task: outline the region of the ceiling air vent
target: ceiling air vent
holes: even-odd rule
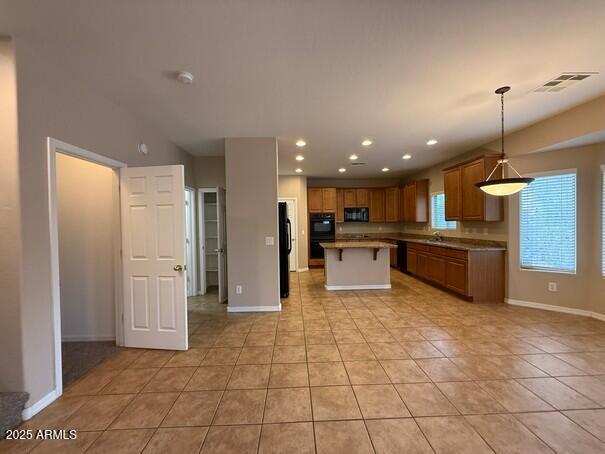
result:
[[[558,92],[588,78],[599,73],[593,72],[566,72],[551,80],[547,82],[538,88],[534,89],[534,92]]]
[[[362,162],[353,162],[349,165],[354,166],[363,166],[367,164],[368,163]]]

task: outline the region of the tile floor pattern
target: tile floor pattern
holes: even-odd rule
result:
[[[605,323],[592,319],[504,305],[472,305],[394,271],[392,291],[324,292],[321,271],[292,274],[291,296],[283,304],[282,313],[227,314],[223,307],[192,300],[189,316],[191,350],[182,352],[121,349],[87,376],[67,388],[64,396],[27,423],[22,428],[74,428],[80,434],[76,441],[0,442],[0,452],[174,453],[413,453],[605,453]]]

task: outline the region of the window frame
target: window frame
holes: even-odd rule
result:
[[[537,172],[527,173],[526,176],[534,178],[563,175],[574,174],[576,179],[575,182],[575,209],[574,213],[575,223],[575,245],[574,249],[575,253],[575,269],[572,271],[557,269],[551,269],[529,268],[523,267],[521,259],[522,252],[521,229],[521,194],[517,194],[518,204],[518,220],[517,224],[518,238],[518,266],[520,271],[529,272],[570,275],[577,275],[578,269],[578,195],[578,168],[568,168],[566,169],[561,169]]]
[[[430,193],[430,225],[432,229],[443,231],[458,231],[458,221],[451,221],[445,220],[446,226],[444,227],[435,227],[433,224],[433,197],[443,194],[444,198],[445,199],[445,193],[443,189],[442,191],[438,191]],[[447,227],[448,222],[454,222],[454,228]],[[445,218],[445,200],[444,201],[444,220]]]

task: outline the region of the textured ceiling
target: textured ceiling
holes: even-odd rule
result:
[[[54,0],[50,1],[0,0],[0,33],[12,34],[126,109],[146,120],[171,140],[195,155],[220,154],[223,136],[278,136],[281,174],[291,174],[297,166],[295,140],[302,137],[307,141],[302,166],[305,175],[322,177],[339,176],[338,167],[348,167],[347,177],[384,176],[380,169],[388,165],[391,177],[427,166],[495,139],[499,132],[499,100],[492,90],[507,83],[513,88],[507,97],[507,127],[515,130],[605,93],[605,0],[516,0],[502,1],[480,0],[295,0],[219,0],[215,1],[155,0]],[[565,71],[585,71],[601,73],[558,93],[531,93],[533,89]],[[187,87],[174,81],[174,71],[182,69],[193,72],[196,81]],[[348,156],[355,151],[368,165],[350,169]],[[368,136],[375,144],[365,150],[359,143]],[[440,143],[430,148],[424,143],[434,136]],[[403,153],[412,153],[414,159],[402,161]]]

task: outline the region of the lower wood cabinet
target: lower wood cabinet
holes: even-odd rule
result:
[[[504,302],[504,250],[460,250],[417,243],[407,242],[407,271],[411,274],[438,286],[444,288],[461,295],[472,302]]]

